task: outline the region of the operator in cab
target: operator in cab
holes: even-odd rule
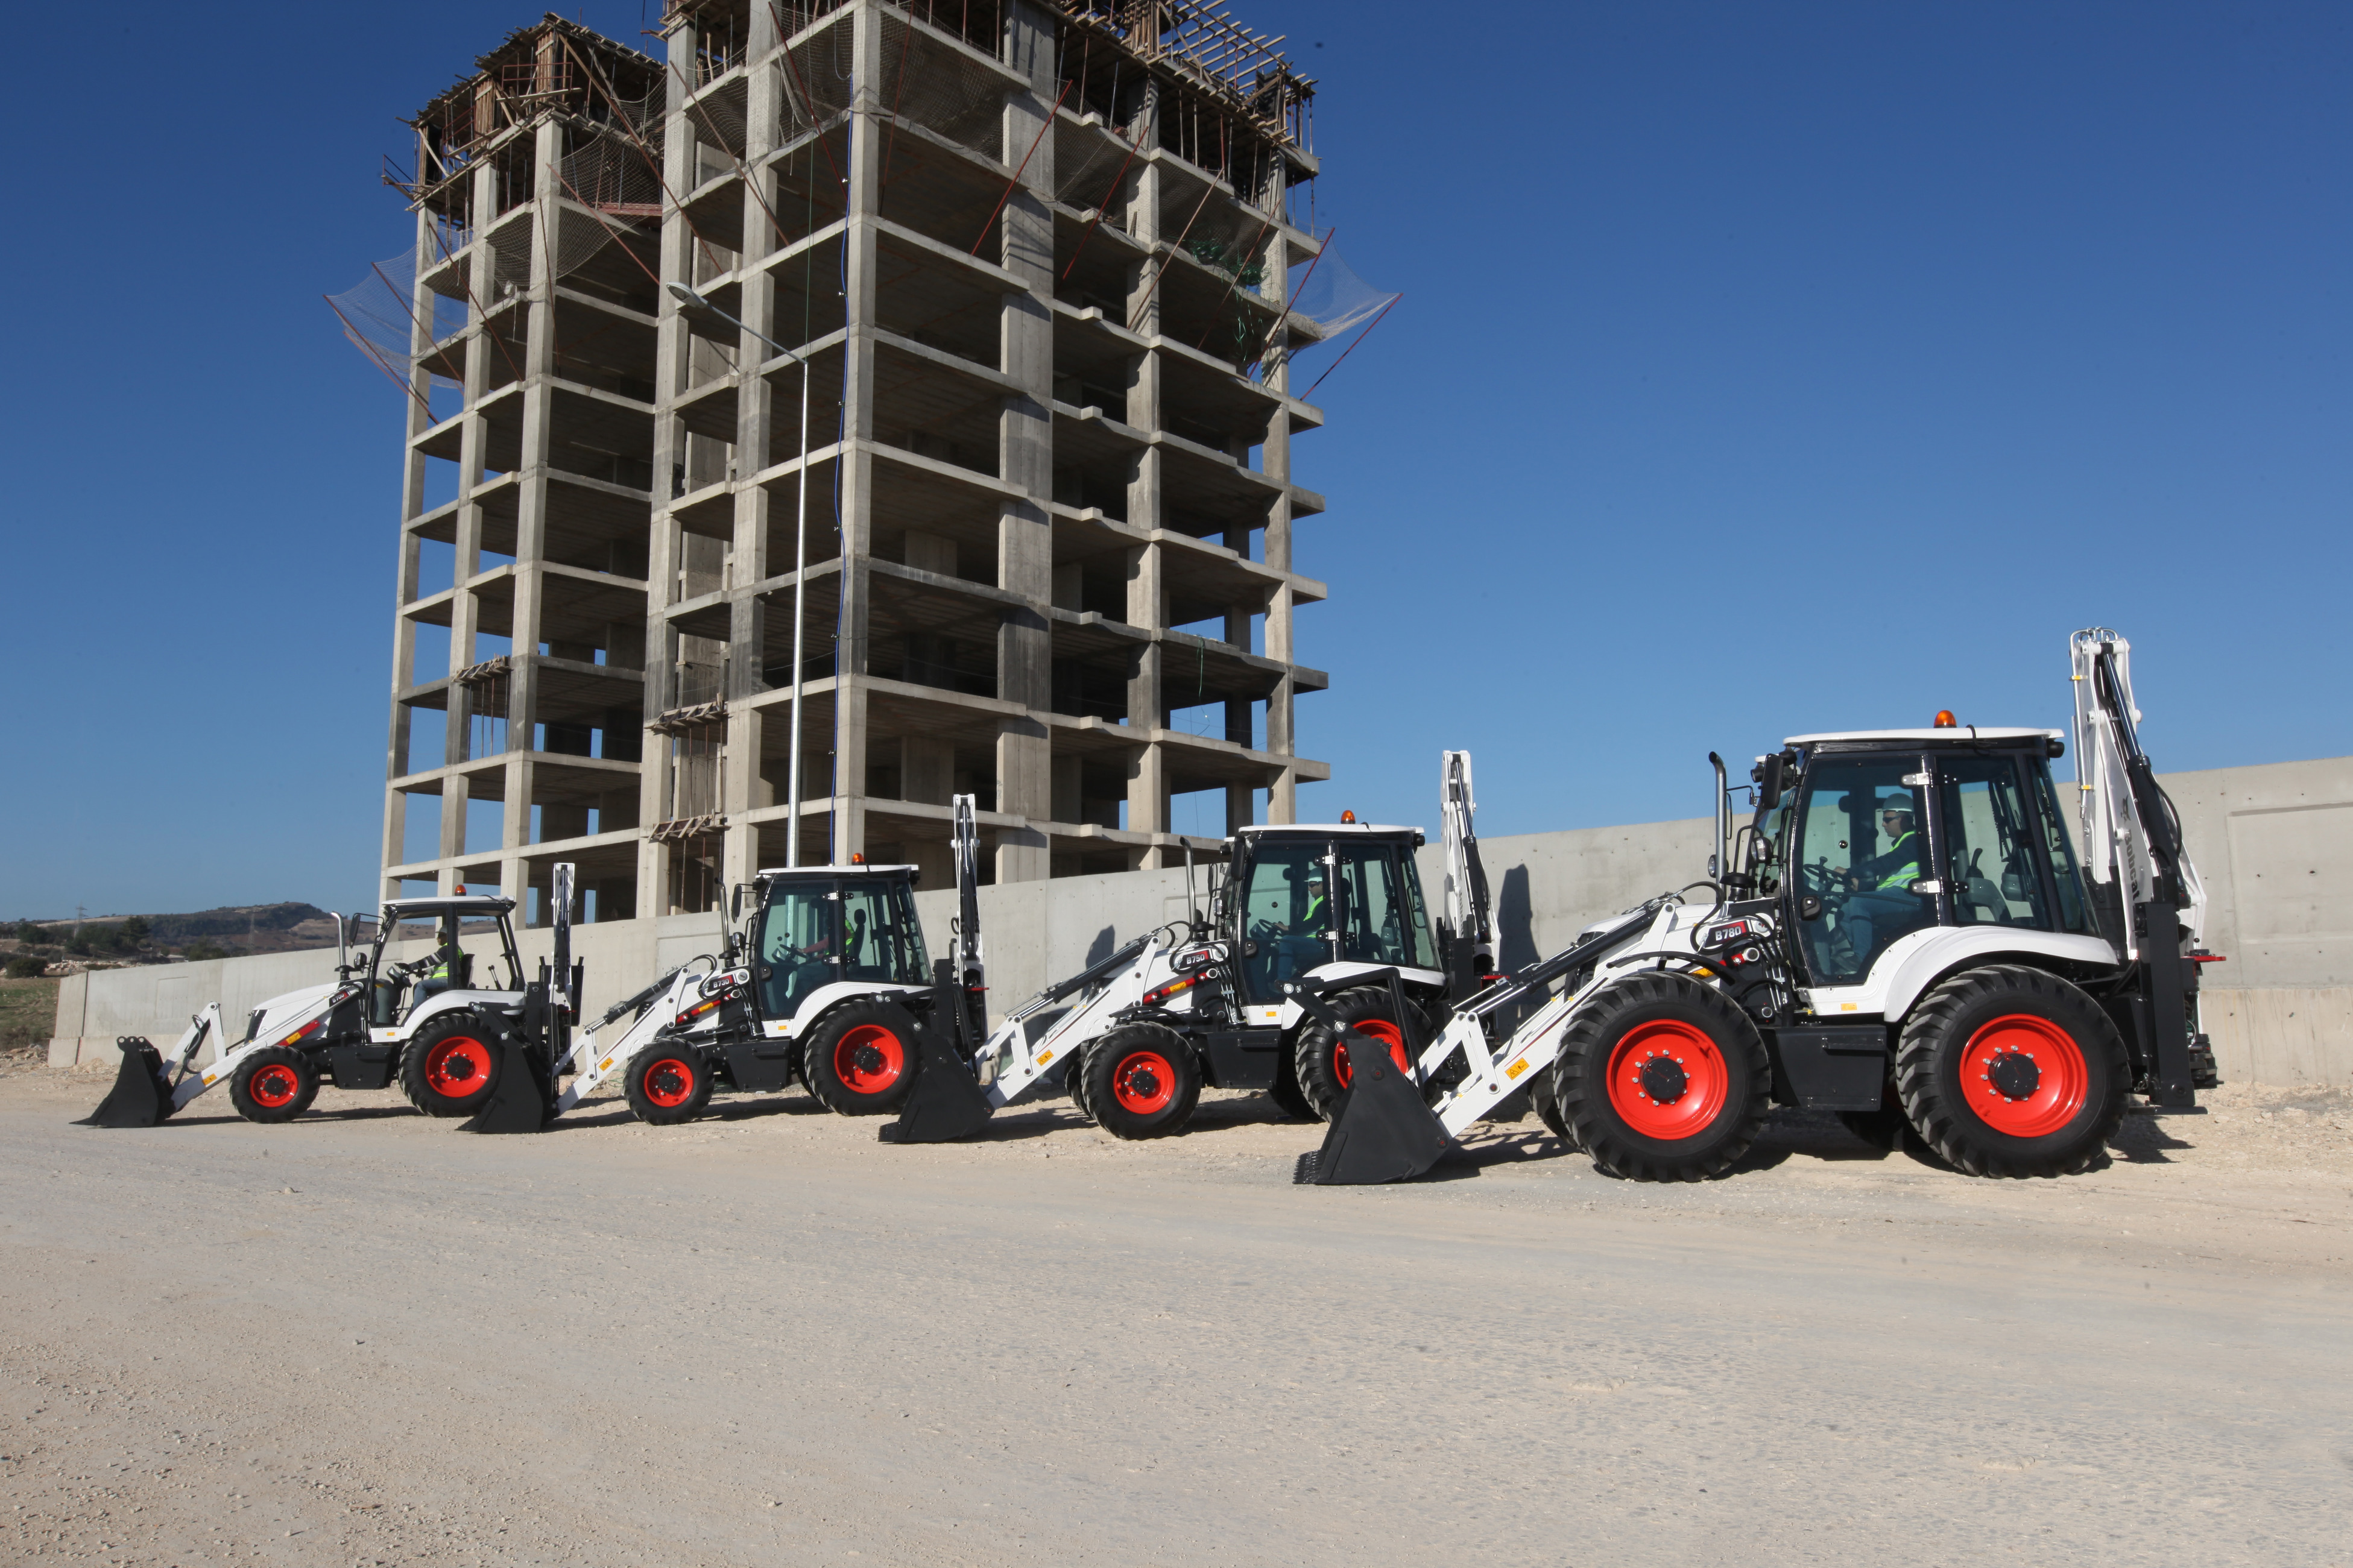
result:
[[[1853,862],[1846,876],[1851,891],[1844,910],[1846,930],[1858,959],[1864,961],[1903,931],[1921,923],[1921,900],[1908,889],[1922,875],[1920,845],[1914,803],[1909,794],[1897,791],[1881,798],[1877,817],[1881,839],[1888,847],[1879,853]]]

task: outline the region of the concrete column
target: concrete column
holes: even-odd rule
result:
[[[852,113],[848,165],[845,303],[847,326],[844,427],[847,448],[841,462],[842,560],[834,747],[831,858],[839,863],[864,848],[868,720],[873,434],[876,352],[873,335],[879,321],[878,221],[883,129],[878,122],[889,106],[878,89],[882,74],[882,13],[873,0],[858,0],[852,14]]]
[[[1270,508],[1264,530],[1264,563],[1286,574],[1292,570],[1291,417],[1287,408],[1279,406],[1271,420],[1262,448],[1262,470],[1284,487]],[[1289,759],[1297,753],[1294,721],[1295,680],[1286,670],[1267,700],[1265,750]],[[1293,638],[1293,594],[1287,583],[1271,595],[1266,608],[1264,656],[1289,667],[1296,658]],[[1279,307],[1286,304],[1290,246],[1283,229],[1275,229],[1267,252],[1265,289]],[[1267,820],[1275,825],[1297,821],[1298,769],[1286,763],[1271,789]],[[1278,328],[1265,359],[1265,382],[1273,391],[1288,395],[1291,383],[1288,331]],[[1283,174],[1278,159],[1268,211],[1282,211]]]
[[[387,752],[387,780],[380,867],[405,861],[407,795],[389,784],[407,773],[414,711],[399,701],[400,692],[413,681],[415,625],[402,611],[419,595],[420,541],[409,527],[425,510],[426,459],[414,444],[432,424],[429,409],[430,376],[413,362],[431,347],[430,327],[434,318],[433,295],[421,279],[439,259],[432,214],[420,210],[417,218],[412,312],[410,396],[406,405],[399,542],[396,566],[391,712]],[[382,879],[383,897],[397,896],[394,879]]]
[[[778,247],[770,217],[776,173],[756,165],[776,143],[782,110],[778,72],[758,68],[748,76],[744,147],[738,150],[747,172],[742,199],[744,285],[739,317],[749,330],[739,337],[738,362],[746,371],[739,384],[733,492],[733,567],[730,610],[730,728],[721,799],[730,823],[723,840],[723,873],[729,884],[748,881],[758,867],[758,828],[742,820],[744,813],[772,805],[775,793],[762,775],[764,712],[744,707],[743,700],[765,689],[767,605],[743,586],[768,576],[767,547],[770,500],[766,488],[748,479],[769,466],[774,389],[755,370],[776,353],[762,337],[777,337],[773,277],[751,265]],[[766,58],[777,43],[776,12],[764,5],[751,7],[747,58]]]
[[[652,456],[653,510],[649,552],[648,641],[645,661],[645,717],[649,723],[674,704],[678,639],[665,617],[676,596],[681,531],[670,509],[680,489],[675,475],[686,459],[687,434],[672,409],[688,386],[692,339],[675,300],[664,289],[659,301]],[[668,40],[670,84],[663,147],[664,178],[670,191],[682,192],[692,186],[693,135],[679,102],[681,81],[693,82],[699,30],[690,23],[672,32]],[[670,817],[670,739],[650,731],[645,737],[640,780],[640,823],[650,828]],[[638,844],[638,915],[650,916],[666,911],[671,849],[646,837]],[[665,280],[692,279],[697,242],[681,215],[672,210],[665,217],[660,237],[659,270]]]
[[[1252,704],[1248,699],[1229,699],[1224,704],[1224,739],[1247,748],[1253,743]],[[1245,784],[1226,786],[1226,830],[1229,836],[1255,820],[1255,787]],[[1224,641],[1246,655],[1251,648],[1250,621],[1256,608],[1246,602],[1229,605],[1224,619]],[[1249,558],[1249,530],[1245,527],[1229,528],[1223,542],[1242,558]]]
[[[1131,759],[1125,826],[1132,831],[1159,834],[1169,830],[1166,753],[1163,742],[1147,738]],[[1128,725],[1141,739],[1161,731],[1166,724],[1163,646],[1155,642],[1141,647],[1127,687]],[[1161,549],[1156,543],[1128,553],[1127,623],[1147,630],[1166,629],[1166,607]],[[1141,531],[1159,530],[1167,526],[1163,451],[1157,446],[1146,447],[1136,458],[1127,494],[1127,521]],[[1148,351],[1136,360],[1129,391],[1127,423],[1154,435],[1164,429],[1160,354]],[[1135,270],[1127,304],[1128,321],[1148,341],[1160,333],[1164,302],[1155,283],[1165,259],[1155,254]],[[1130,232],[1152,253],[1160,244],[1161,171],[1156,162],[1143,163],[1129,211]],[[1155,146],[1162,104],[1156,81],[1148,85],[1139,117],[1145,145]],[[1148,868],[1170,863],[1166,852],[1155,846],[1145,851],[1138,864]]]
[[[1029,159],[1022,182],[1003,205],[999,262],[1029,285],[1027,292],[1007,295],[1001,319],[1002,368],[1023,390],[1003,400],[1000,420],[1000,475],[1023,494],[1001,505],[999,521],[999,586],[1029,601],[1001,621],[997,651],[999,697],[1037,711],[1051,707],[1051,632],[1047,615],[1055,593],[1050,501],[1052,494],[1053,220],[1049,206],[1054,182],[1053,136],[1039,137],[1056,97],[1053,58],[1058,26],[1053,13],[1030,0],[1012,0],[1005,23],[1006,62],[1029,80],[1029,89],[1008,96],[1003,113],[1003,142],[1012,163]],[[997,810],[1035,824],[1052,820],[1051,738],[1043,723],[1026,718],[1001,722],[997,740]],[[1050,843],[1043,830],[1031,826],[999,830],[996,875],[1000,882],[1043,879],[1050,874]]]
[[[554,410],[555,242],[562,221],[560,169],[565,140],[561,125],[549,118],[534,131],[534,237],[528,310],[528,341],[524,350],[523,426],[517,469],[518,510],[514,555],[511,673],[508,685],[507,754],[501,829],[501,891],[522,903],[527,881],[523,851],[531,841],[531,809],[534,780],[533,744],[541,621],[545,584],[545,542],[549,500],[548,466]]]

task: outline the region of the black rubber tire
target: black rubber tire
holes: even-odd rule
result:
[[[1896,1057],[1895,1087],[1912,1127],[1935,1152],[1970,1175],[2009,1178],[2052,1177],[2079,1173],[2097,1159],[2126,1112],[2131,1078],[2124,1040],[2104,1010],[2082,990],[2063,979],[2026,966],[2004,964],[1969,970],[1944,980],[1916,1003],[1901,1031]],[[1961,1086],[1964,1064],[1979,1032],[1997,1019],[2022,1016],[2059,1033],[2081,1061],[2083,1094],[2073,1113],[2049,1132],[2021,1136],[1991,1125],[1969,1104]]]
[[[239,1116],[251,1122],[269,1124],[289,1122],[311,1106],[321,1084],[316,1065],[301,1053],[280,1046],[259,1051],[239,1065],[229,1083],[230,1099]]]
[[[1556,1138],[1572,1149],[1577,1146],[1574,1131],[1562,1116],[1558,1102],[1553,1092],[1553,1074],[1548,1070],[1537,1074],[1528,1091],[1531,1106],[1544,1126]]]
[[[1075,1110],[1083,1121],[1091,1125],[1095,1122],[1095,1118],[1085,1098],[1084,1056],[1082,1047],[1066,1057],[1063,1073],[1064,1088]]]
[[[894,1110],[911,1089],[916,1074],[914,1020],[905,1008],[891,1001],[870,998],[854,1001],[825,1016],[805,1037],[801,1064],[804,1079],[813,1095],[831,1110],[849,1116],[881,1115]],[[881,1067],[860,1067],[861,1053],[870,1051]]]
[[[398,1073],[402,1091],[413,1106],[428,1116],[448,1119],[471,1116],[486,1103],[501,1059],[498,1036],[471,1013],[455,1012],[432,1018],[404,1047]],[[477,1085],[461,1093],[448,1092],[452,1085]],[[465,1048],[464,1041],[471,1041],[480,1051]]]
[[[1347,1092],[1341,1062],[1342,1041],[1328,1026],[1311,1018],[1302,1022],[1293,1049],[1295,1079],[1314,1116],[1327,1122],[1335,1115]],[[1353,1026],[1361,1021],[1378,1022],[1397,1030],[1402,1026],[1395,1013],[1390,994],[1385,989],[1364,988],[1346,991],[1326,999],[1326,1005],[1345,1025]],[[1417,1013],[1413,1022],[1419,1027],[1424,1022]]]
[[[1315,1113],[1302,1089],[1297,1077],[1294,1053],[1279,1051],[1275,1081],[1267,1091],[1269,1098],[1287,1118],[1298,1121],[1315,1120]]]
[[[625,1066],[623,1089],[631,1110],[638,1120],[652,1125],[678,1125],[696,1120],[706,1108],[713,1089],[713,1072],[705,1052],[694,1047],[659,1039],[639,1049]]]
[[[1156,1024],[1131,1024],[1111,1030],[1087,1044],[1080,1066],[1088,1110],[1093,1121],[1113,1136],[1132,1141],[1179,1132],[1193,1115],[1202,1086],[1202,1072],[1190,1047],[1176,1032]],[[1158,1066],[1145,1068],[1149,1078],[1140,1076],[1133,1058],[1144,1052],[1158,1058]],[[1159,1081],[1161,1067],[1170,1074],[1166,1083]]]
[[[1552,1082],[1553,1099],[1574,1140],[1604,1173],[1637,1181],[1696,1181],[1722,1175],[1746,1154],[1767,1120],[1772,1074],[1762,1038],[1746,1015],[1720,991],[1683,975],[1640,973],[1607,985],[1578,1008],[1565,1029]],[[1696,1131],[1671,1139],[1639,1131],[1611,1100],[1607,1080],[1613,1055],[1624,1041],[1652,1028],[1700,1032],[1712,1045],[1724,1079],[1719,1108]]]

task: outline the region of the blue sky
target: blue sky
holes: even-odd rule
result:
[[[1488,835],[1704,814],[1705,752],[1745,759],[1791,731],[1922,722],[1941,706],[1978,722],[2065,723],[2065,635],[2104,622],[2134,639],[2149,750],[2167,771],[2353,752],[2343,613],[2352,480],[2352,10],[2316,5],[1500,5],[1479,8],[1236,1],[1317,76],[1318,215],[1359,273],[1407,299],[1319,395],[1331,426],[1297,444],[1297,471],[1332,507],[1299,528],[1298,565],[1333,586],[1300,620],[1300,658],[1334,676],[1301,710],[1301,750],[1335,766],[1303,809],[1433,823],[1437,752],[1472,747]],[[401,406],[320,302],[406,243],[407,219],[375,172],[409,113],[534,7],[423,3],[394,7],[119,7],[78,30],[72,58],[21,79],[12,341],[0,688],[10,739],[0,771],[0,917],[301,899],[348,909],[371,898],[384,772]],[[575,7],[591,26],[634,37],[639,6]]]

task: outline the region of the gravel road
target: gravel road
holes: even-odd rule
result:
[[[0,1552],[13,1560],[168,1564],[1052,1564],[2353,1563],[2353,1101],[2221,1089],[2210,1117],[2128,1121],[2108,1167],[2065,1182],[1981,1183],[1863,1147],[1826,1118],[1784,1115],[1749,1164],[1725,1182],[1667,1188],[1603,1179],[1527,1122],[1494,1128],[1430,1181],[1378,1190],[1294,1188],[1290,1173],[1317,1130],[1276,1122],[1261,1099],[1210,1096],[1187,1138],[1120,1145],[1051,1108],[1001,1118],[982,1142],[902,1150],[798,1097],[736,1101],[691,1128],[649,1129],[602,1101],[538,1138],[470,1139],[384,1096],[323,1092],[318,1112],[283,1129],[243,1124],[216,1095],[153,1131],[75,1128],[109,1079],[42,1068],[1,1075]]]

